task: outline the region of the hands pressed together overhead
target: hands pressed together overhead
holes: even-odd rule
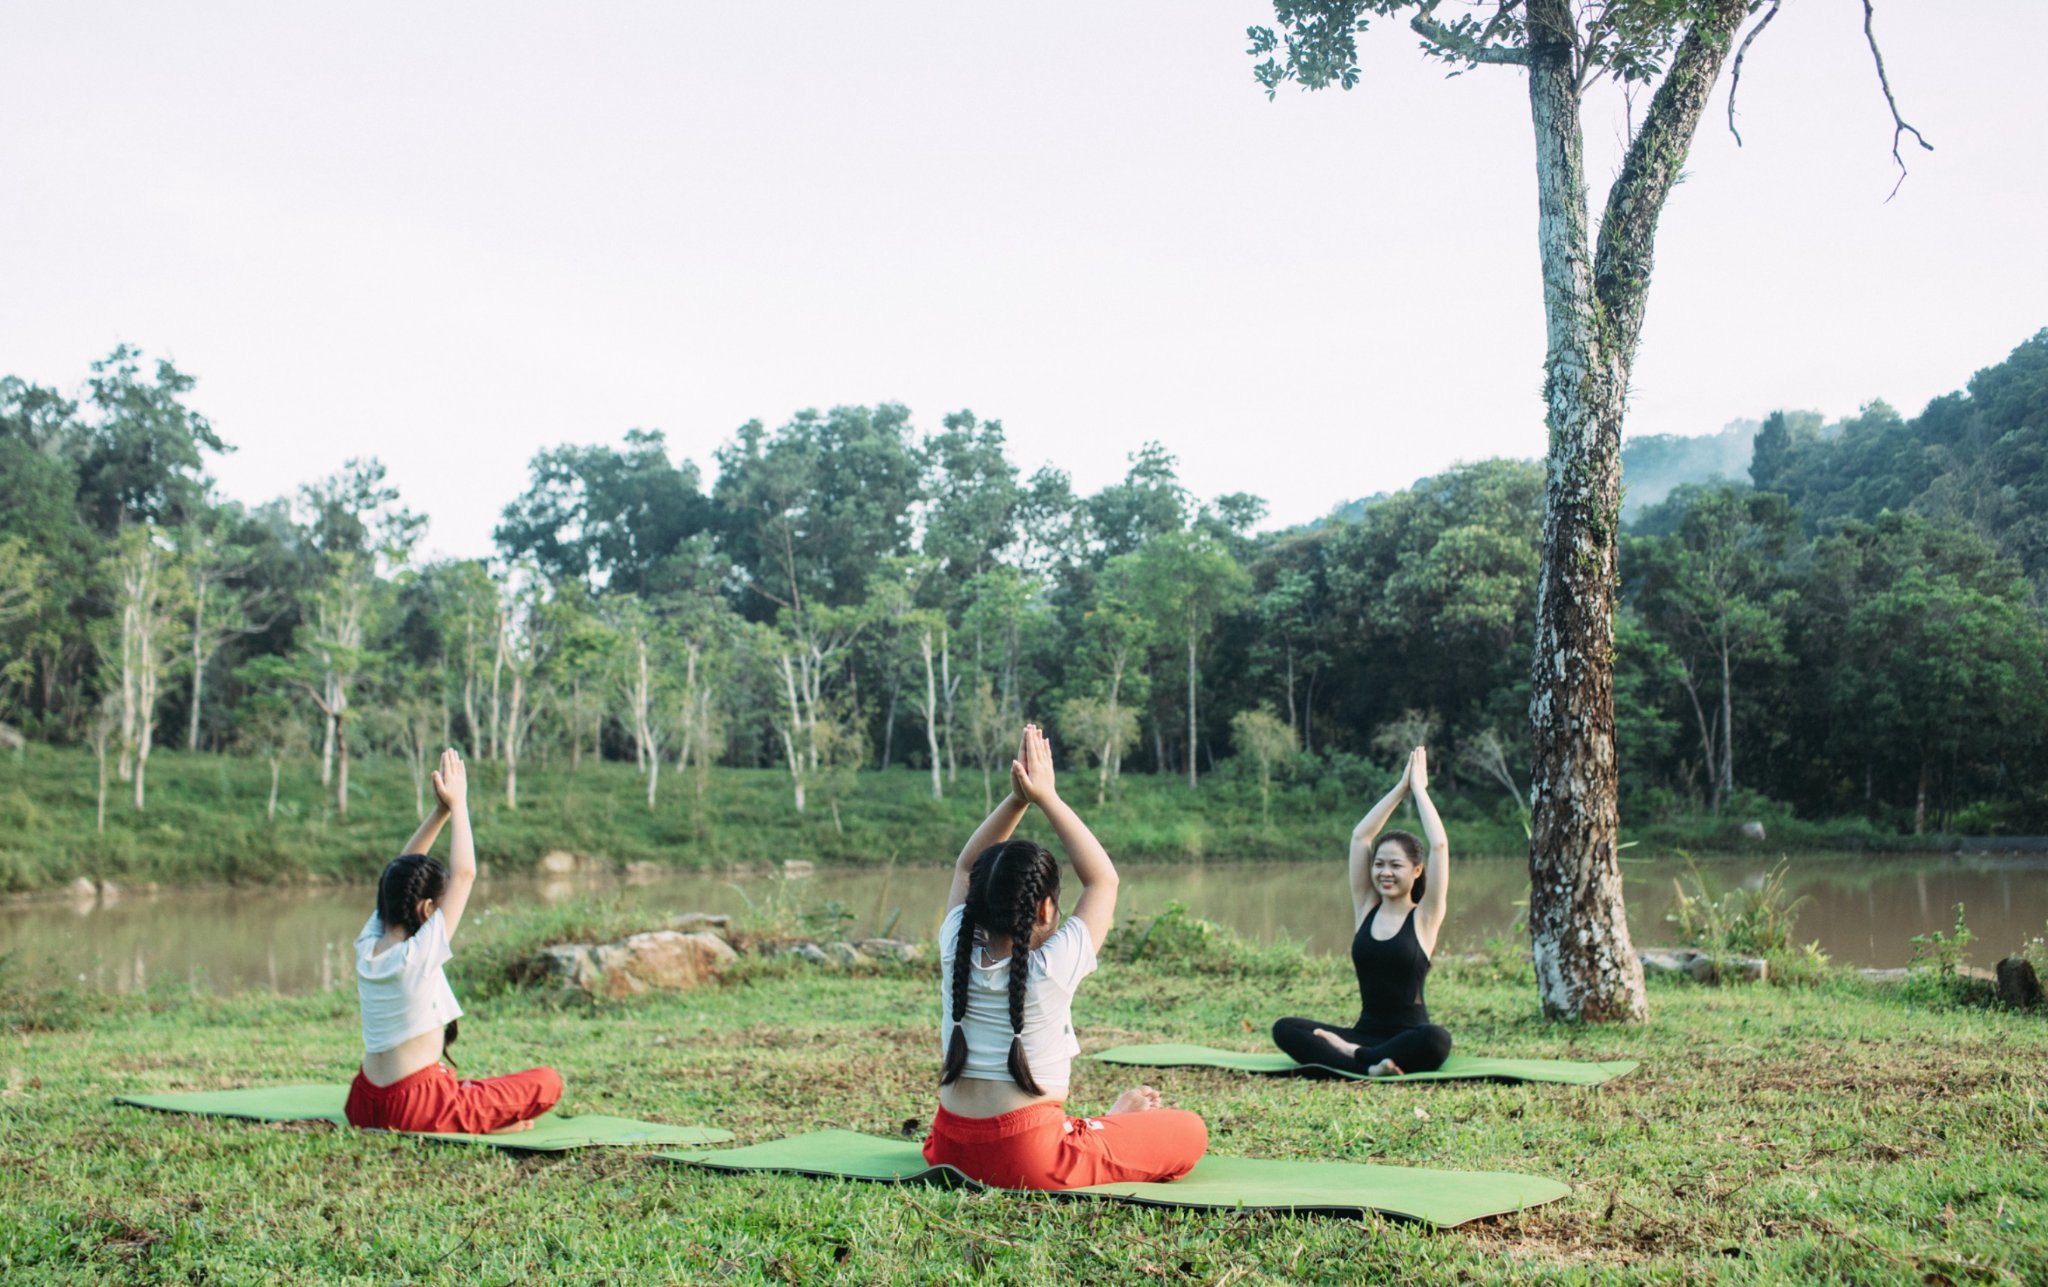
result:
[[[447,748],[442,752],[438,766],[431,776],[434,793],[441,806],[451,814],[463,808],[466,802],[466,771],[462,760],[453,748]]]
[[[1013,792],[1022,802],[1043,806],[1047,801],[1057,799],[1054,765],[1048,739],[1036,724],[1027,724],[1024,729],[1018,755],[1011,767]]]

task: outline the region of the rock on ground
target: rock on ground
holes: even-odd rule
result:
[[[1638,954],[1648,973],[1681,974],[1701,983],[1730,982],[1764,982],[1768,974],[1768,963],[1760,957],[1718,956],[1693,948],[1643,948]]]
[[[515,982],[557,988],[565,993],[582,992],[615,998],[655,990],[688,990],[724,971],[738,956],[732,947],[714,933],[659,930],[630,935],[603,945],[565,944],[547,948],[515,964],[511,972]]]
[[[2031,962],[2023,957],[2013,956],[2001,960],[1996,967],[1996,982],[1999,999],[2004,1005],[2016,1009],[2033,1009],[2041,1006],[2048,1000],[2037,972]]]

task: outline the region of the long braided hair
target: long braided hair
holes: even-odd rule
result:
[[[447,871],[438,860],[426,854],[412,853],[403,855],[389,862],[379,878],[377,898],[377,914],[384,927],[403,926],[409,939],[419,933],[424,924],[418,908],[422,901],[439,900],[446,888]],[[444,1057],[459,1035],[459,1021],[452,1020],[444,1027]]]
[[[1010,840],[982,850],[973,864],[950,978],[952,1027],[948,1041],[941,1084],[953,1084],[963,1073],[968,1055],[964,1023],[976,929],[1011,936],[1008,976],[1008,1010],[1013,1034],[1007,1061],[1011,1079],[1032,1096],[1044,1093],[1031,1073],[1021,1037],[1027,988],[1030,976],[1029,959],[1038,906],[1048,896],[1057,903],[1060,886],[1059,865],[1049,849],[1030,840]]]

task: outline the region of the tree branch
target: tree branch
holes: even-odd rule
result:
[[[1933,151],[1933,145],[1927,142],[1918,129],[1905,122],[1899,114],[1883,63],[1882,55],[1872,30],[1873,0],[1862,0],[1865,13],[1864,30],[1885,99],[1896,126],[1892,146],[1892,154],[1900,172],[1899,178],[1887,199],[1887,204],[1902,186],[1907,172],[1900,150],[1900,140],[1904,133],[1910,132],[1924,150]]]
[[[1632,355],[1642,322],[1657,224],[1671,190],[1678,182],[1686,156],[1733,37],[1750,11],[1749,0],[1721,0],[1696,20],[1679,46],[1670,68],[1647,109],[1642,127],[1632,141],[1604,208],[1593,265],[1595,293],[1607,315],[1620,354]]]
[[[1731,86],[1727,104],[1728,126],[1739,147],[1742,146],[1742,138],[1735,124],[1735,107],[1743,61],[1750,46],[1777,15],[1783,0],[1771,0],[1769,9],[1742,42],[1733,61],[1731,77]]]
[[[1431,5],[1412,17],[1409,25],[1414,32],[1441,50],[1472,63],[1527,65],[1529,60],[1526,48],[1488,44],[1485,39],[1493,29],[1492,24],[1478,36],[1440,23],[1430,16]]]

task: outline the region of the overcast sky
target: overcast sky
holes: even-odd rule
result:
[[[700,465],[750,417],[777,424],[802,407],[901,400],[927,429],[959,407],[1003,421],[1021,466],[1057,465],[1087,491],[1115,479],[1144,440],[1166,441],[1197,494],[1252,490],[1287,524],[1467,459],[1540,454],[1542,342],[1527,94],[1519,72],[1490,67],[1447,81],[1401,27],[1371,32],[1359,89],[1266,98],[1253,82],[1243,29],[1272,15],[1254,0],[1071,3],[487,4],[66,3],[0,9],[0,371],[76,391],[90,362],[124,340],[199,377],[193,400],[239,450],[215,468],[229,496],[264,501],[364,454],[384,459],[410,505],[432,514],[428,551],[479,555],[535,450],[656,427]],[[1911,414],[2048,323],[2048,123],[2034,63],[2048,39],[2048,2],[1977,0],[1966,24],[1930,0],[1878,0],[1877,27],[1903,111],[1932,141],[1894,201],[1889,119],[1863,43],[1859,0],[1789,0],[1745,67],[1739,150],[1724,124],[1725,81],[1663,222],[1629,432],[1699,433],[1785,405],[1844,415],[1877,396]],[[1604,185],[1623,129],[1619,96],[1607,95],[1589,123],[1590,175]]]

